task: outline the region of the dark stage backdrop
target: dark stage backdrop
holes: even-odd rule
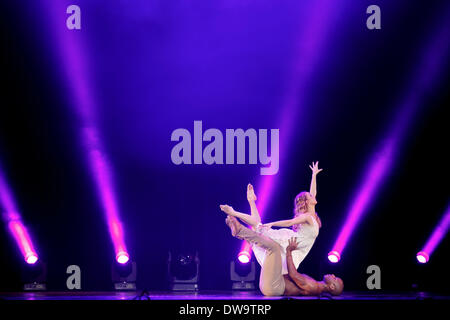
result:
[[[223,165],[174,165],[171,160],[171,133],[178,128],[186,128],[193,134],[194,120],[202,120],[203,129],[280,129],[280,165],[270,200],[263,213],[263,222],[291,218],[294,195],[309,188],[311,162],[319,160],[324,171],[318,175],[318,213],[324,223],[315,245],[298,270],[320,279],[324,273],[335,273],[343,278],[347,290],[366,290],[367,266],[380,265],[382,289],[408,291],[415,282],[430,290],[449,291],[449,239],[444,239],[426,265],[418,265],[414,258],[446,209],[449,197],[448,142],[449,73],[448,54],[440,68],[439,75],[423,96],[389,171],[347,246],[339,264],[329,264],[327,257],[347,215],[349,207],[374,152],[391,127],[401,103],[429,42],[438,31],[449,8],[446,1],[376,1],[382,10],[382,30],[371,31],[365,27],[367,1],[335,1],[333,9],[315,17],[316,29],[327,28],[326,33],[311,36],[310,42],[322,37],[318,50],[305,55],[302,51],[302,36],[310,27],[312,1],[97,1],[75,1],[82,9],[82,29],[78,31],[86,66],[84,82],[93,97],[97,128],[112,171],[117,201],[129,251],[138,268],[138,287],[153,290],[167,289],[167,252],[172,249],[198,249],[200,260],[200,287],[204,289],[230,289],[229,264],[239,251],[242,244],[231,236],[218,205],[226,203],[243,212],[249,212],[245,187],[252,182],[258,195],[261,164]],[[0,5],[1,60],[0,131],[0,161],[21,212],[42,260],[48,264],[48,289],[65,291],[66,267],[75,263],[82,269],[82,288],[86,290],[111,290],[110,270],[114,252],[80,132],[81,122],[61,54],[65,42],[58,38],[50,1],[10,1]],[[0,233],[0,291],[20,290],[20,270],[23,259],[5,226]],[[302,79],[293,106],[292,133],[288,136],[278,121],[292,85],[294,69],[304,61],[311,64],[307,79]],[[63,9],[59,23],[64,30],[67,15]]]

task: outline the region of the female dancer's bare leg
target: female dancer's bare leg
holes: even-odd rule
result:
[[[254,230],[257,224],[261,223],[261,218],[255,203],[257,199],[256,195],[255,195],[253,186],[250,184],[248,184],[247,189],[247,197],[250,207],[251,212],[251,216],[256,223],[256,225],[251,225]]]
[[[258,225],[259,222],[250,215],[235,211],[231,206],[227,205],[220,205],[220,209],[224,212],[230,216],[232,216],[238,218],[247,224],[254,228]]]
[[[284,294],[285,288],[285,283],[282,271],[281,246],[271,239],[257,233],[241,225],[234,217],[228,216],[225,223],[230,227],[232,235],[237,238],[242,240],[246,240],[253,244],[266,249],[266,256],[261,269],[259,286],[262,293],[267,296],[279,296]]]
[[[225,205],[220,205],[220,209],[227,214],[238,218],[252,227],[254,230],[258,224],[262,222],[258,211],[255,202],[257,198],[254,192],[253,186],[250,184],[248,184],[247,191],[247,197],[250,207],[251,213],[250,215],[235,211],[231,206]]]

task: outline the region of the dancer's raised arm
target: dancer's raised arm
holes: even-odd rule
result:
[[[301,214],[296,217],[292,219],[282,220],[277,221],[264,224],[264,226],[271,227],[275,226],[276,227],[289,227],[293,225],[302,223],[306,223],[313,224],[311,216],[305,214]]]
[[[318,168],[318,160],[317,162],[313,162],[312,165],[309,166],[312,171],[312,175],[310,187],[310,194],[314,197],[316,197],[317,191],[316,178],[317,174],[323,170]]]
[[[292,251],[297,250],[298,244],[295,238],[292,238],[288,240],[288,245],[286,248],[287,268],[289,277],[300,287],[301,287],[306,284],[306,281],[301,276],[295,267],[291,253]]]
[[[323,290],[320,290],[320,288],[316,281],[310,277],[304,274],[299,273],[295,267],[293,262],[292,251],[297,250],[298,244],[295,238],[289,239],[289,244],[286,249],[287,268],[289,277],[296,285],[300,290],[300,295],[316,295],[320,294]]]

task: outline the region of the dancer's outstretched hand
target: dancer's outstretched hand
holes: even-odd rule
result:
[[[234,216],[235,211],[234,210],[231,206],[227,205],[220,205],[220,209],[227,214],[230,215]]]
[[[319,169],[318,166],[318,161],[314,163],[314,161],[309,167],[312,171],[313,175],[316,175],[324,169]]]
[[[295,237],[293,237],[288,240],[288,245],[286,249],[286,251],[292,251],[297,250],[298,245],[297,241]]]
[[[249,183],[247,187],[247,198],[249,202],[252,201],[256,201],[257,199],[257,198],[255,194],[253,186]]]

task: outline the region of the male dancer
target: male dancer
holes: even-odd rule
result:
[[[340,295],[343,290],[343,280],[333,275],[325,275],[322,281],[317,281],[306,275],[298,273],[294,265],[291,252],[297,249],[298,244],[294,238],[290,239],[286,252],[288,274],[283,276],[282,273],[281,246],[273,240],[245,227],[233,216],[227,216],[226,223],[231,229],[232,236],[242,240],[246,240],[265,249],[267,254],[261,269],[259,286],[261,291],[265,296],[298,295],[319,295],[323,292],[328,292],[334,295]]]

